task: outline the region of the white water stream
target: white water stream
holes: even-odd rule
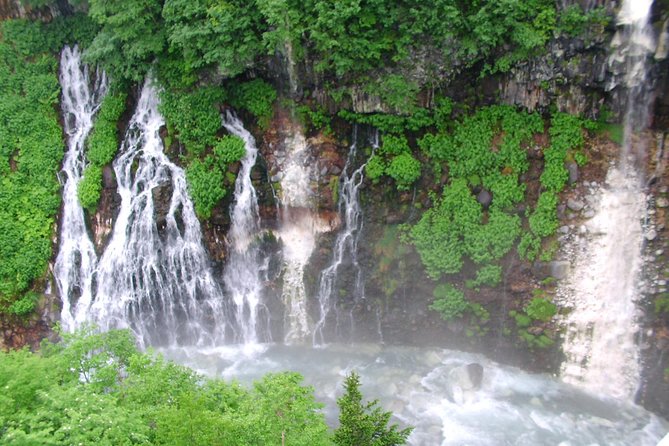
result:
[[[211,273],[208,256],[202,245],[202,233],[188,194],[184,170],[171,162],[164,153],[159,131],[165,121],[158,111],[158,92],[151,82],[146,81],[118,155],[113,165],[117,180],[121,204],[110,241],[101,258],[97,270],[97,292],[86,317],[105,330],[113,328],[131,328],[143,345],[207,345],[223,342],[225,329],[222,294]],[[170,194],[168,209],[157,209],[160,194]],[[165,212],[164,221],[158,222],[157,218],[161,212]]]
[[[256,191],[252,183],[251,171],[256,162],[258,151],[254,138],[244,127],[238,118],[228,111],[223,118],[223,124],[228,131],[244,140],[246,151],[236,180],[234,193],[235,201],[231,210],[231,225],[228,235],[229,254],[223,277],[225,286],[235,305],[235,320],[237,331],[236,341],[246,344],[271,341],[271,334],[269,328],[269,314],[263,303],[263,273],[266,269],[266,259],[262,259],[257,240],[260,230],[260,221]]]
[[[304,282],[304,270],[316,245],[316,235],[328,229],[328,225],[313,212],[312,193],[310,188],[311,168],[307,163],[308,145],[302,132],[297,128],[292,138],[286,141],[287,153],[286,160],[282,168],[281,189],[281,223],[277,234],[282,243],[284,264],[283,279],[283,299],[286,314],[284,341],[288,343],[302,342],[308,338],[311,332],[311,325],[307,310],[307,297]]]
[[[349,150],[349,154],[340,181],[339,190],[338,211],[342,218],[342,228],[337,235],[333,249],[333,257],[330,265],[321,272],[319,280],[318,298],[320,306],[320,316],[313,330],[313,345],[322,345],[333,340],[350,340],[353,335],[350,319],[352,315],[345,316],[340,313],[337,301],[339,296],[336,288],[341,267],[347,262],[351,265],[354,275],[353,301],[358,301],[365,298],[363,270],[358,262],[358,245],[363,224],[362,217],[362,209],[359,202],[359,189],[363,182],[365,163],[356,168],[357,151],[357,125],[351,138],[353,142]],[[378,132],[372,143],[375,149],[378,145]],[[344,331],[348,329],[345,337]]]
[[[62,51],[60,65],[60,83],[62,87],[61,107],[63,115],[64,130],[67,141],[67,148],[62,171],[65,176],[62,195],[63,203],[60,227],[59,249],[54,268],[54,274],[59,294],[62,298],[61,322],[65,330],[71,330],[86,320],[86,310],[90,304],[92,296],[92,275],[97,263],[97,257],[94,246],[87,231],[84,214],[77,195],[77,187],[82,178],[86,164],[85,149],[85,141],[93,126],[93,118],[107,92],[108,83],[104,72],[95,70],[91,80],[91,70],[81,63],[81,54],[78,48],[66,46]]]
[[[584,246],[579,247],[573,272],[560,291],[571,310],[564,322],[566,330],[563,347],[566,358],[561,374],[565,381],[581,386],[595,393],[633,400],[640,383],[639,347],[635,337],[639,329],[637,303],[640,297],[639,277],[642,266],[643,220],[646,200],[638,160],[643,158],[642,138],[633,135],[646,128],[650,97],[645,93],[647,72],[646,59],[652,52],[652,35],[648,22],[652,0],[625,0],[617,20],[625,29],[616,39],[612,62],[626,61],[625,86],[628,92],[624,131],[624,142],[618,163],[608,171],[606,183],[601,191],[596,214],[587,224],[589,235]]]

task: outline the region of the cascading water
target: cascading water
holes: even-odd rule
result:
[[[284,270],[283,275],[283,292],[282,297],[286,310],[286,324],[284,340],[289,343],[302,341],[309,335],[310,329],[306,303],[306,292],[304,282],[304,270],[315,247],[316,235],[319,231],[317,218],[313,215],[311,201],[311,191],[309,185],[311,173],[306,161],[308,145],[302,132],[296,130],[291,139],[285,142],[288,151],[281,180],[281,226],[278,233],[283,245]]]
[[[363,182],[365,163],[356,168],[354,167],[357,157],[357,127],[354,127],[352,142],[347,160],[340,179],[338,209],[339,213],[342,217],[343,226],[334,243],[332,263],[320,273],[318,296],[320,307],[320,317],[314,328],[313,339],[314,345],[323,345],[327,339],[338,339],[343,334],[340,329],[342,316],[333,296],[340,268],[345,262],[349,262],[355,277],[353,298],[357,301],[364,298],[364,284],[362,270],[357,257],[359,240],[362,229],[362,211],[359,201],[359,189]],[[379,146],[375,140],[372,145]]]
[[[85,320],[85,311],[90,304],[92,293],[92,275],[97,263],[97,257],[94,246],[87,231],[84,214],[77,195],[77,187],[82,178],[85,165],[85,141],[92,128],[94,115],[107,92],[108,83],[104,72],[96,71],[91,82],[89,68],[81,63],[81,54],[78,47],[71,48],[67,46],[62,50],[60,66],[60,83],[62,87],[62,95],[61,106],[63,114],[64,131],[67,136],[67,152],[64,159],[63,170],[65,177],[63,188],[63,202],[59,248],[54,268],[54,275],[62,302],[61,319],[64,329],[70,330]]]
[[[184,171],[170,161],[164,153],[159,131],[165,121],[158,111],[158,92],[151,82],[146,81],[119,154],[113,165],[118,183],[118,192],[121,197],[120,209],[109,244],[100,260],[97,272],[97,292],[88,312],[88,319],[99,325],[102,330],[123,327],[130,327],[143,345],[207,345],[223,341],[225,331],[223,301],[220,290],[212,276],[207,255],[202,245],[200,225],[188,194]],[[156,198],[167,193],[171,194],[163,221],[161,205]]]
[[[235,201],[231,211],[231,227],[228,234],[229,246],[229,255],[223,278],[226,289],[232,297],[235,307],[235,319],[237,330],[237,341],[248,344],[271,341],[269,326],[269,315],[262,302],[263,285],[261,275],[263,268],[257,240],[260,220],[256,192],[251,179],[251,171],[256,162],[258,150],[254,139],[238,118],[228,111],[223,118],[223,124],[228,131],[244,140],[246,151],[235,184]],[[263,321],[262,314],[266,316]]]
[[[652,49],[652,37],[648,22],[652,0],[626,0],[617,19],[625,28],[624,37],[614,42],[619,47],[611,60],[623,57],[626,64],[625,85],[628,93],[624,143],[618,163],[609,170],[596,215],[587,224],[591,236],[577,255],[574,272],[562,291],[572,310],[565,320],[566,331],[563,348],[566,358],[561,371],[562,379],[601,394],[632,400],[639,384],[640,370],[638,347],[634,337],[639,329],[636,302],[639,298],[639,274],[642,264],[641,258],[643,238],[642,219],[645,213],[645,196],[637,162],[642,158],[640,142],[643,138],[635,134],[646,129],[649,104],[646,82],[647,75],[646,60]]]

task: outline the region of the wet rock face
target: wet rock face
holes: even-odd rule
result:
[[[114,172],[111,166],[108,165],[103,168],[103,186],[100,199],[96,213],[92,215],[90,225],[93,237],[92,237],[98,256],[102,253],[107,243],[112,232],[114,222],[120,208],[121,198],[117,191],[117,184]]]
[[[598,114],[603,101],[607,78],[607,34],[589,36],[590,42],[579,39],[557,39],[550,42],[545,54],[514,68],[499,81],[499,89],[502,101],[508,104],[517,105],[532,111],[544,111],[554,102],[560,111],[594,117]]]
[[[309,176],[308,181],[311,194],[309,199],[313,208],[323,213],[326,220],[332,220],[327,211],[336,211],[337,205],[339,177],[343,170],[346,160],[346,149],[333,138],[320,133],[307,138],[304,142],[296,140],[295,135],[301,135],[305,132],[287,109],[277,108],[274,113],[274,117],[260,147],[260,152],[267,166],[268,178],[277,197],[281,198],[281,181],[286,170],[291,144],[306,143],[306,150],[301,162],[308,166]]]
[[[39,349],[42,340],[47,339],[55,341],[57,336],[52,329],[54,323],[60,319],[60,309],[57,304],[58,300],[56,295],[50,292],[44,294],[38,303],[35,312],[27,318],[6,315],[0,316],[0,351],[5,351],[23,348],[27,346],[33,351]]]

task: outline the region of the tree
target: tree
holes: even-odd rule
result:
[[[412,427],[400,430],[397,424],[388,425],[392,413],[383,411],[378,405],[378,399],[363,404],[360,389],[360,377],[353,372],[345,378],[344,384],[345,394],[337,400],[340,411],[340,426],[335,430],[334,439],[335,444],[339,446],[386,446],[403,445],[412,431]]]
[[[102,27],[90,46],[84,54],[89,61],[99,63],[117,78],[141,81],[145,76],[157,55],[163,52],[166,45],[165,33],[161,17],[162,9],[162,2],[157,0],[113,0],[109,1],[97,0],[90,0],[89,16]]]

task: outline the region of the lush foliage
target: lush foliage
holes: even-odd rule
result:
[[[419,161],[414,158],[409,147],[407,139],[403,136],[395,136],[390,134],[383,137],[383,144],[378,148],[377,153],[372,156],[365,167],[366,175],[372,182],[377,183],[384,174],[389,176],[394,179],[398,190],[403,191],[409,190],[412,185],[421,176],[421,165]]]
[[[378,405],[378,401],[374,400],[370,402],[364,403],[360,387],[360,380],[357,373],[353,372],[345,378],[344,385],[345,393],[337,401],[340,408],[340,426],[335,430],[334,443],[338,446],[393,446],[405,444],[407,439],[413,428],[400,429],[396,424],[388,425],[392,413],[384,411]]]
[[[450,284],[438,284],[433,291],[434,300],[429,309],[439,312],[442,318],[447,321],[459,318],[468,310],[470,306],[469,302],[465,298],[463,292]]]
[[[119,445],[240,445],[285,444],[311,446],[332,444],[332,435],[327,428],[320,404],[315,401],[312,388],[303,386],[301,375],[290,372],[268,374],[248,387],[201,376],[187,368],[167,362],[158,356],[140,353],[129,331],[97,332],[87,327],[79,332],[64,335],[60,344],[43,344],[40,354],[23,350],[0,354],[0,443],[8,445],[42,444],[55,445],[88,444]],[[401,445],[411,429],[399,430],[396,425],[388,425],[391,414],[380,409],[375,401],[363,404],[357,375],[350,375],[345,382],[346,392],[339,401],[341,412],[341,425],[334,437],[336,445]]]
[[[87,139],[87,157],[91,164],[84,170],[82,179],[78,186],[78,196],[81,206],[93,212],[98,204],[102,187],[102,167],[112,161],[116,153],[119,144],[117,132],[118,121],[125,108],[126,94],[117,92],[108,94],[102,102],[96,117],[93,128]]]
[[[322,445],[331,444],[324,418],[313,396],[313,389],[301,385],[302,377],[295,373],[268,374],[248,389],[237,384],[207,379],[185,368],[166,362],[159,357],[139,353],[127,331],[115,331],[99,334],[88,329],[81,333],[65,335],[62,344],[44,346],[40,355],[22,351],[0,354],[0,385],[4,389],[0,398],[0,441],[4,444],[114,444],[199,445],[280,444],[283,438],[287,444],[305,445]]]
[[[267,128],[272,115],[272,107],[277,95],[276,90],[269,84],[260,79],[256,79],[245,83],[233,83],[228,87],[230,91],[230,103],[235,107],[241,109],[245,109],[255,116],[259,124],[263,128]]]
[[[57,75],[57,59],[46,52],[55,39],[45,25],[21,21],[3,21],[1,25],[0,56],[0,313],[26,314],[35,303],[34,294],[25,295],[35,279],[43,276],[52,253],[51,244],[55,217],[60,205],[60,186],[56,177],[64,151],[56,108],[60,90]]]
[[[223,198],[227,195],[226,182],[229,182],[226,173],[229,164],[239,161],[245,155],[245,145],[243,140],[236,136],[225,136],[216,140],[212,151],[202,158],[195,158],[189,164],[186,170],[186,176],[191,196],[198,216],[205,219],[210,217],[213,207]]]
[[[101,28],[85,54],[87,59],[93,62],[101,63],[114,77],[142,81],[156,56],[162,53],[166,45],[165,29],[161,19],[162,9],[162,2],[155,0],[116,0],[112,1],[102,0],[89,0],[89,15]]]
[[[262,52],[261,18],[254,2],[234,0],[218,4],[202,0],[166,0],[162,11],[169,43],[169,51],[174,54],[179,54],[183,61],[185,71],[191,71],[212,66],[217,68],[219,72],[231,77],[241,73],[253,64],[258,54]]]
[[[167,122],[170,135],[178,137],[185,146],[189,153],[195,156],[202,154],[206,148],[213,146],[216,141],[216,135],[221,126],[221,118],[217,107],[225,98],[225,93],[223,89],[215,87],[206,87],[189,91],[177,90],[164,90],[161,94],[160,110]]]
[[[498,261],[511,249],[520,233],[521,225],[520,217],[512,212],[514,206],[524,200],[525,188],[519,178],[528,168],[527,154],[523,147],[531,138],[533,134],[543,131],[543,123],[538,115],[518,112],[512,108],[503,106],[482,108],[476,114],[465,117],[449,134],[444,131],[434,134],[428,133],[417,142],[426,157],[447,166],[450,180],[432,209],[427,210],[411,232],[412,239],[430,276],[437,279],[442,273],[450,274],[460,272],[466,256],[479,265]],[[479,271],[477,278],[469,283],[472,288],[499,283],[498,269],[492,263]],[[487,188],[492,193],[492,202],[486,212],[478,202],[471,189],[481,187]],[[442,116],[447,117],[450,113],[450,102],[446,100]]]
[[[90,165],[84,169],[82,178],[77,187],[77,197],[82,207],[90,212],[94,212],[98,204],[102,188],[102,169],[96,165]]]
[[[525,308],[525,311],[530,318],[544,322],[548,321],[556,314],[557,310],[556,306],[550,301],[543,297],[534,297],[530,302]]]

